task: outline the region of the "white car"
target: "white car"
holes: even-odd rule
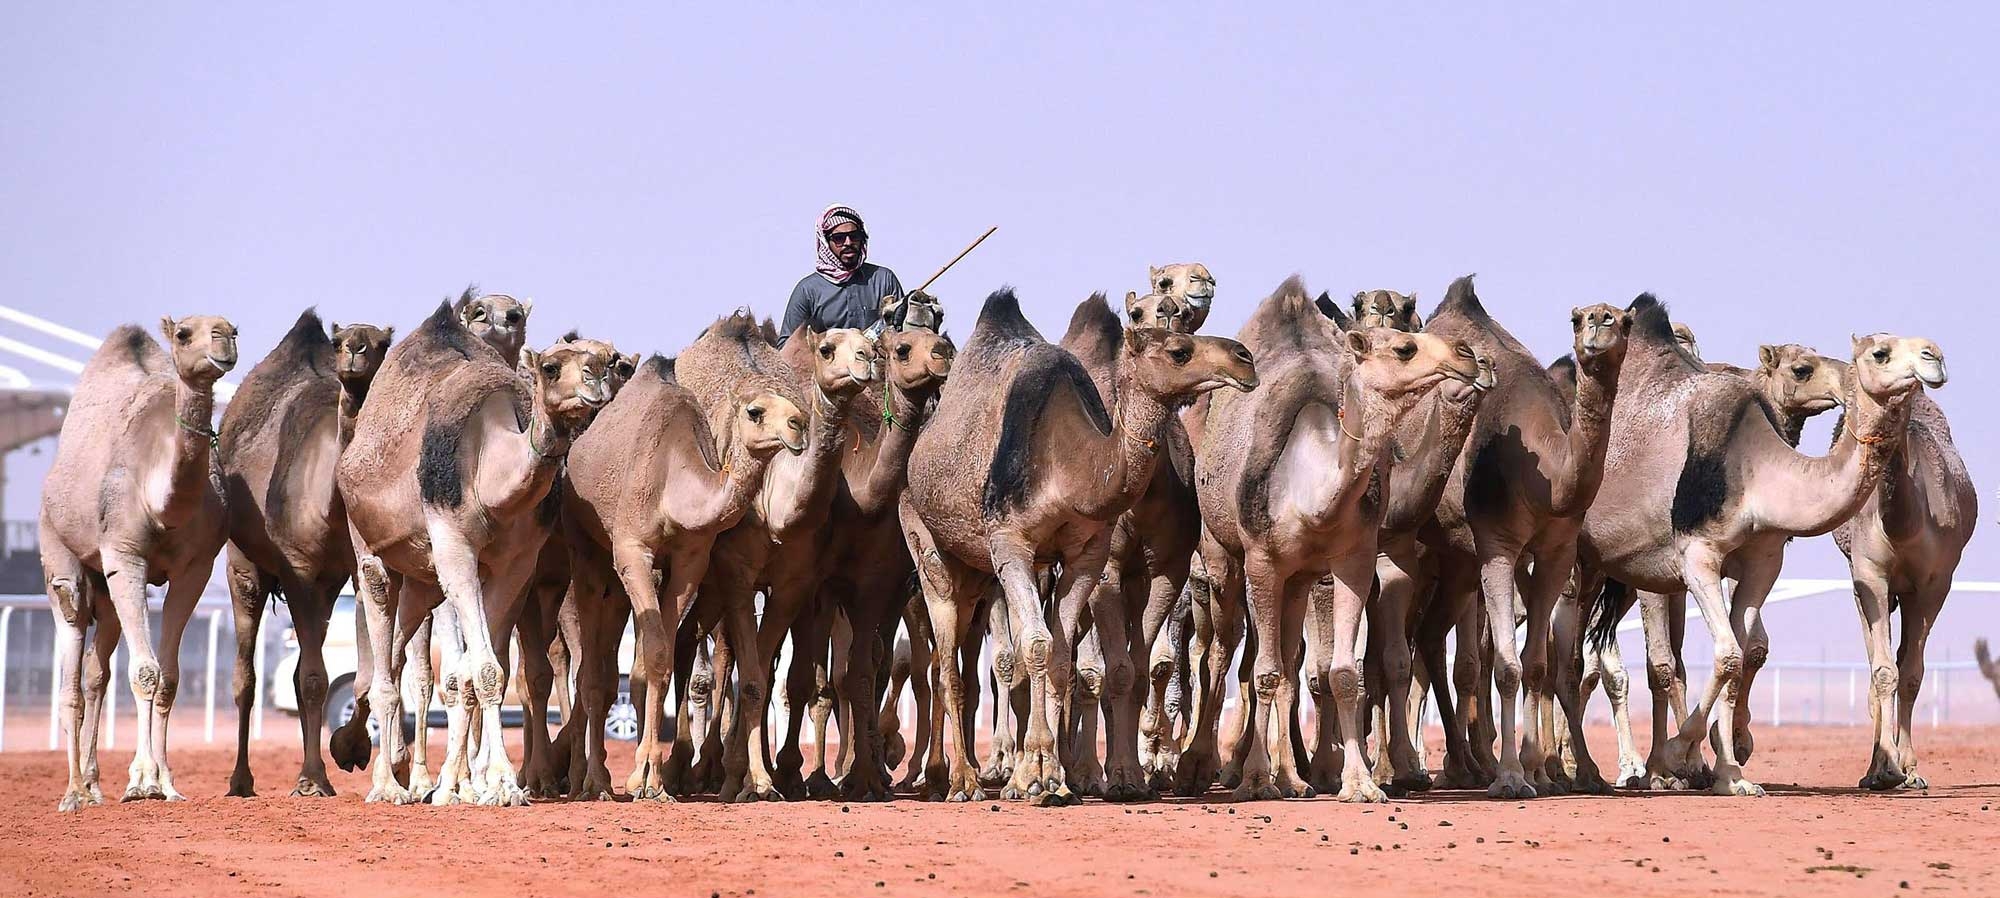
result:
[[[355,623],[355,596],[344,592],[337,597],[322,650],[329,683],[325,718],[329,731],[346,723],[356,711],[356,677],[358,665]],[[629,623],[619,646],[620,686],[606,720],[606,736],[628,742],[637,739],[639,720],[630,699],[629,676],[633,654],[633,635]],[[297,716],[299,705],[295,684],[300,655],[295,630],[287,627],[282,636],[285,652],[271,672],[269,699],[275,708]],[[516,682],[511,684],[502,716],[503,726],[520,726],[525,716],[517,701],[519,669],[516,664]],[[426,724],[431,727],[444,727],[447,717],[440,703],[434,702]],[[551,725],[560,723],[560,713],[552,706],[548,714]],[[405,720],[405,734],[414,734],[413,714]],[[665,723],[670,729],[674,722],[670,719]]]

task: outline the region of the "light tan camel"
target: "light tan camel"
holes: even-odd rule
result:
[[[1702,361],[1700,350],[1694,333],[1688,325],[1678,322],[1673,322],[1671,328],[1674,341],[1678,344],[1692,357],[1698,362]]]
[[[299,645],[297,685],[304,760],[292,795],[332,797],[320,744],[328,681],[321,651],[336,595],[355,570],[344,507],[334,489],[334,470],[341,448],[341,406],[351,394],[363,396],[392,338],[391,330],[365,325],[343,329],[330,338],[323,320],[309,308],[272,351],[247,374],[223,417],[216,450],[230,522],[226,575],[235,615],[237,648],[234,687],[238,711],[237,758],[228,794],[244,798],[255,795],[248,755],[252,707],[257,687],[254,659],[264,607],[273,594],[286,600]]]
[[[1473,349],[1479,374],[1471,381],[1449,378],[1398,423],[1390,448],[1396,460],[1387,483],[1387,502],[1377,540],[1376,591],[1369,604],[1367,676],[1370,696],[1379,701],[1385,726],[1377,737],[1385,762],[1376,769],[1376,781],[1394,796],[1427,790],[1432,784],[1421,755],[1420,706],[1412,704],[1413,666],[1411,627],[1419,612],[1418,595],[1428,595],[1429,576],[1422,568],[1421,530],[1431,524],[1482,403],[1499,379],[1494,362]],[[1338,791],[1340,765],[1332,714],[1322,712],[1308,780],[1319,791]],[[1396,303],[1394,309],[1410,311],[1400,319],[1405,326],[1417,323],[1412,303]],[[1311,587],[1316,591],[1330,588],[1322,583]]]
[[[1625,312],[1603,303],[1572,310],[1573,347],[1581,373],[1575,401],[1566,403],[1541,362],[1483,309],[1469,278],[1460,278],[1431,318],[1427,330],[1465,340],[1494,361],[1500,383],[1483,403],[1425,540],[1438,562],[1438,586],[1420,638],[1442,712],[1451,710],[1441,666],[1443,628],[1481,607],[1495,652],[1491,668],[1497,690],[1501,755],[1487,794],[1501,798],[1528,798],[1565,789],[1559,756],[1553,765],[1537,725],[1543,704],[1557,698],[1548,650],[1551,615],[1575,564],[1577,532],[1602,480],[1605,449],[1631,322]],[[1447,778],[1464,784],[1470,765],[1463,722],[1448,723]],[[1576,788],[1600,792],[1608,789],[1580,744]],[[1515,641],[1517,588],[1527,615],[1527,641],[1518,649]],[[1527,697],[1525,712],[1516,704],[1521,693]]]
[[[881,331],[873,355],[881,360],[883,376],[854,399],[849,418],[851,429],[841,461],[842,480],[831,510],[831,542],[824,557],[818,604],[828,612],[838,612],[846,625],[834,624],[833,655],[832,669],[826,676],[835,692],[841,724],[841,749],[849,763],[836,791],[846,800],[867,801],[889,800],[893,793],[879,725],[877,677],[884,667],[877,653],[894,639],[915,570],[896,514],[913,448],[928,418],[929,405],[948,379],[957,350],[949,338],[927,329],[892,328]],[[797,752],[799,699],[814,687],[810,657],[818,650],[816,641],[802,641],[794,629],[794,668],[788,687],[794,705],[788,741],[777,763],[788,771]],[[820,766],[806,791],[830,796],[836,789],[824,760],[824,716],[819,721]]]
[[[802,453],[806,446],[807,416],[786,396],[754,383],[744,383],[728,415],[711,417],[694,396],[676,381],[676,362],[654,356],[575,444],[568,459],[563,506],[566,540],[573,555],[571,592],[580,616],[582,643],[577,650],[579,707],[585,711],[582,751],[572,746],[572,794],[584,799],[609,798],[612,793],[604,756],[603,725],[616,684],[616,647],[626,624],[635,618],[634,697],[642,703],[643,729],[627,791],[636,798],[665,799],[663,705],[674,669],[675,632],[708,568],[715,537],[745,517],[779,449]]]
[[[1632,588],[1659,593],[1692,592],[1714,639],[1714,678],[1675,736],[1647,766],[1666,785],[1701,773],[1701,738],[1712,708],[1718,713],[1713,791],[1725,795],[1759,795],[1764,790],[1744,777],[1741,766],[1750,757],[1749,705],[1743,702],[1769,650],[1760,607],[1782,567],[1784,545],[1790,537],[1829,532],[1854,514],[1874,491],[1908,430],[1909,400],[1922,386],[1939,386],[1946,380],[1942,352],[1929,340],[1883,335],[1856,338],[1845,421],[1830,456],[1804,457],[1787,444],[1755,387],[1736,376],[1708,372],[1674,342],[1665,308],[1648,294],[1632,304],[1634,348],[1623,385],[1630,399],[1615,408],[1602,499],[1586,514],[1582,555],[1589,566]],[[1720,583],[1725,576],[1738,580],[1735,592],[1726,599]]]
[[[1159,267],[1149,267],[1149,294],[1173,299],[1184,309],[1183,333],[1199,332],[1211,309],[1217,282],[1205,265],[1198,263],[1175,263]],[[1128,319],[1130,315],[1132,298],[1128,296]]]
[[[1849,558],[1871,667],[1870,706],[1875,742],[1871,763],[1859,785],[1871,789],[1927,789],[1927,780],[1918,773],[1912,730],[1913,709],[1925,676],[1924,650],[1927,638],[1950,591],[1952,579],[1976,525],[1978,507],[1975,488],[1952,439],[1950,426],[1941,408],[1920,389],[1907,398],[1907,434],[1900,449],[1888,457],[1882,480],[1860,510],[1833,533],[1836,543]],[[1893,656],[1888,619],[1900,607],[1902,641]],[[1845,431],[1844,421],[1836,425],[1836,435]]]
[[[834,498],[843,479],[841,468],[854,401],[875,378],[873,342],[857,329],[812,332],[803,327],[789,337],[783,349],[776,348],[745,311],[719,322],[678,357],[677,375],[715,419],[718,414],[733,414],[740,396],[754,383],[759,391],[794,397],[809,415],[808,446],[802,455],[778,457],[771,465],[749,513],[716,539],[699,598],[720,613],[736,665],[736,719],[724,744],[722,797],[730,801],[782,800],[772,777],[764,730],[772,660],[792,623],[816,595],[822,575],[820,562],[832,534],[828,525]],[[761,621],[755,615],[755,594],[764,593]]]
[[[160,320],[166,348],[135,324],[114,329],[86,364],[63,422],[58,447],[45,484],[39,520],[42,566],[55,621],[68,782],[58,807],[65,812],[100,803],[96,744],[111,656],[123,629],[130,658],[129,679],[140,716],[126,799],[182,800],[166,761],[166,735],[178,684],[180,640],[227,534],[226,510],[212,453],[216,433],[211,428],[214,383],[237,362],[236,327],[218,316]],[[147,584],[167,586],[159,648],[153,646],[146,593]],[[85,633],[96,623],[85,685]]]
[[[543,354],[522,350],[518,371],[443,305],[408,338],[391,349],[356,422],[354,440],[339,460],[337,479],[357,541],[359,590],[369,609],[369,639],[376,666],[370,704],[384,738],[369,799],[403,803],[429,794],[440,805],[468,798],[491,804],[525,804],[500,738],[499,707],[506,669],[494,646],[504,644],[552,521],[541,509],[571,439],[608,397],[613,358],[560,342]],[[443,682],[449,721],[447,750],[434,791],[422,751],[413,746],[409,789],[396,782],[385,759],[394,757],[401,734],[401,697],[396,693],[404,651],[434,609],[448,601],[451,614],[443,636],[447,667]],[[417,682],[418,706],[430,684]]]
[[[1671,643],[1672,673],[1662,669],[1657,677],[1648,672],[1654,699],[1654,750],[1663,747],[1673,725],[1667,714],[1685,715],[1685,667],[1681,660],[1681,639],[1684,634],[1685,594],[1635,593],[1619,584],[1607,598],[1601,576],[1586,567],[1578,570],[1580,595],[1621,603],[1615,613],[1596,611],[1594,616],[1605,628],[1593,631],[1584,646],[1579,696],[1588,697],[1601,678],[1611,704],[1619,748],[1619,786],[1641,788],[1647,785],[1645,758],[1638,753],[1630,730],[1629,687],[1614,627],[1634,603],[1647,606],[1647,613],[1656,623],[1653,632]],[[1844,394],[1846,363],[1825,357],[1799,344],[1762,345],[1757,369],[1745,369],[1723,363],[1706,363],[1709,371],[1740,376],[1757,387],[1787,443],[1795,447],[1808,419],[1838,406]],[[1567,397],[1573,398],[1576,383],[1574,361],[1567,356],[1550,366],[1550,373]],[[1692,333],[1683,324],[1674,324],[1675,342],[1687,348]],[[1570,752],[1567,731],[1556,734]],[[1568,620],[1575,612],[1564,609],[1557,620]],[[1568,594],[1564,602],[1576,601]]]
[[[933,666],[940,699],[932,704],[934,739],[949,725],[954,745],[948,768],[927,771],[928,788],[951,801],[977,800],[983,794],[977,777],[960,650],[987,584],[999,580],[1032,693],[1027,735],[1005,794],[1056,804],[1071,798],[1054,735],[1064,718],[1076,621],[1106,560],[1111,525],[1149,486],[1169,419],[1178,405],[1223,386],[1254,389],[1257,375],[1248,351],[1234,341],[1144,329],[1122,333],[1116,404],[1108,407],[1077,357],[1045,341],[1023,315],[1013,291],[1004,289],[989,296],[929,425],[918,438],[900,513],[928,606],[935,643]],[[1046,624],[1037,571],[1059,560],[1057,627]],[[1090,608],[1097,625],[1116,633],[1124,628],[1122,602],[1106,601]],[[1101,293],[1086,301],[1111,315]]]
[[[1392,463],[1390,444],[1399,421],[1447,377],[1473,382],[1480,374],[1472,349],[1462,342],[1380,328],[1344,331],[1320,312],[1294,277],[1261,304],[1239,335],[1261,361],[1268,385],[1247,397],[1220,394],[1210,400],[1196,444],[1196,483],[1204,526],[1200,551],[1219,616],[1240,615],[1246,607],[1255,633],[1254,708],[1247,708],[1247,747],[1234,797],[1240,800],[1311,796],[1312,790],[1300,776],[1291,731],[1291,707],[1297,693],[1298,645],[1306,646],[1306,676],[1326,707],[1337,707],[1346,759],[1338,797],[1346,802],[1384,799],[1369,777],[1359,745],[1362,684],[1356,650],[1363,607],[1372,587],[1378,534],[1386,501],[1382,493]],[[1217,700],[1206,700],[1194,743],[1182,758],[1180,786],[1198,794],[1213,776]],[[1321,578],[1332,578],[1325,600],[1307,609],[1310,586]],[[1220,679],[1212,661],[1209,680]]]
[[[1415,332],[1423,329],[1423,322],[1416,310],[1416,293],[1401,294],[1391,290],[1378,289],[1358,292],[1352,296],[1350,318],[1354,326],[1361,328],[1385,327],[1406,332]]]

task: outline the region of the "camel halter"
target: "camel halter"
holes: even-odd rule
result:
[[[1344,408],[1336,408],[1336,418],[1337,424],[1343,435],[1359,443],[1363,441],[1362,437],[1354,434],[1347,430],[1344,421]]]
[[[1845,422],[1845,429],[1848,435],[1852,437],[1862,446],[1872,446],[1880,443],[1887,439],[1890,434],[1881,434],[1865,437],[1854,430],[1853,418],[1858,416],[1844,416]]]
[[[219,450],[219,432],[212,428],[199,426],[189,423],[176,412],[175,419],[178,425],[188,432],[206,438],[210,444],[212,450]]]

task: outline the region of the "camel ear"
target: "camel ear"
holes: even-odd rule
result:
[[[1618,327],[1621,335],[1629,335],[1633,320],[1632,316],[1627,312],[1623,310],[1618,310]]]
[[[390,326],[382,328],[384,343],[393,340],[394,332],[394,326]]]
[[[1760,367],[1766,370],[1775,370],[1779,363],[1779,350],[1777,346],[1768,344],[1760,345],[1758,352],[1759,354]]]
[[[1414,292],[1404,297],[1399,305],[1401,314],[1402,314],[1414,320],[1416,316],[1416,296]]]
[[[1139,298],[1139,294],[1134,291],[1128,291],[1124,299],[1124,307],[1129,318],[1133,312],[1135,305]]]
[[[1352,317],[1359,318],[1364,314],[1364,304],[1366,291],[1358,291],[1353,296],[1351,300]]]
[[[1571,313],[1572,328],[1573,334],[1580,333],[1583,327],[1584,317],[1584,310],[1580,307],[1573,307]]]
[[[1867,339],[1856,335],[1850,335],[1851,345],[1851,354],[1855,356],[1859,356],[1867,346]]]
[[[1160,281],[1162,269],[1148,265],[1148,281],[1149,285],[1156,285]]]
[[[330,335],[337,335],[341,328],[341,326],[336,322],[329,322],[327,326]]]
[[[534,302],[531,298],[523,298],[519,301],[524,321],[531,314]]]
[[[635,373],[640,362],[640,357],[638,353],[620,354],[616,360],[616,369],[619,376],[628,379]]]
[[[1360,329],[1345,331],[1346,349],[1357,358],[1366,356],[1371,349],[1372,342],[1367,332]]]

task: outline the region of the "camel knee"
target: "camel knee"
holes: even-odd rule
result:
[[[473,685],[477,699],[482,705],[497,707],[501,700],[505,685],[503,673],[497,661],[487,660],[479,665],[474,673]]]
[[[1629,686],[1629,677],[1621,667],[1607,667],[1602,669],[1602,680],[1606,694],[1613,702],[1620,702],[1625,700],[1628,694]]]
[[[386,607],[389,590],[389,579],[385,564],[377,557],[369,556],[362,559],[357,566],[357,573],[365,585],[364,594],[378,607]]]
[[[1740,678],[1744,671],[1744,657],[1740,649],[1734,649],[1718,653],[1714,661],[1714,671],[1715,677],[1726,681]]]
[[[1518,660],[1504,659],[1497,662],[1494,669],[1494,684],[1500,696],[1506,696],[1516,693],[1523,682],[1523,669]]]
[[[1745,669],[1752,672],[1759,670],[1764,666],[1768,657],[1769,649],[1767,644],[1762,642],[1753,642],[1744,648],[1744,659]]]
[[[1052,641],[1046,633],[1031,634],[1023,641],[1021,657],[1031,675],[1038,675],[1048,672],[1052,650]]]
[[[1876,665],[1871,672],[1871,692],[1878,697],[1890,695],[1896,691],[1899,679],[1897,670],[1894,665]]]
[[[1104,673],[1104,696],[1113,699],[1120,698],[1130,694],[1136,680],[1136,671],[1128,659],[1110,663]]]
[[[1339,704],[1358,704],[1365,698],[1364,679],[1358,664],[1337,665],[1330,666],[1327,678],[1329,691],[1333,700]]]
[[[1275,670],[1260,670],[1255,675],[1252,680],[1254,691],[1260,700],[1273,700],[1283,679],[1281,674]]]
[[[56,601],[57,607],[65,622],[74,627],[81,627],[83,610],[75,581],[67,576],[48,580],[47,588]]]
[[[1671,660],[1649,662],[1647,670],[1649,687],[1652,691],[1664,693],[1672,689],[1677,684],[1678,666]]]
[[[1075,677],[1081,691],[1090,697],[1100,697],[1104,695],[1105,671],[1101,666],[1093,665],[1080,665],[1075,668]]]
[[[145,660],[134,664],[129,677],[129,683],[137,700],[143,702],[152,702],[162,686],[163,676],[162,670],[155,661]]]
[[[467,700],[470,696],[461,678],[455,671],[445,675],[437,685],[442,697],[443,703],[448,706],[457,705]],[[427,683],[421,678],[417,678],[413,685],[413,695],[420,701],[429,694],[431,684]]]
[[[996,679],[1002,684],[1011,682],[1016,668],[1017,660],[1013,652],[1006,650],[995,651],[993,662],[993,668]]]
[[[1520,666],[1522,680],[1529,688],[1538,690],[1549,682],[1550,668],[1546,661],[1538,661],[1524,664]]]
[[[299,678],[299,698],[302,708],[318,708],[324,705],[329,686],[327,676],[323,670],[301,670]]]

